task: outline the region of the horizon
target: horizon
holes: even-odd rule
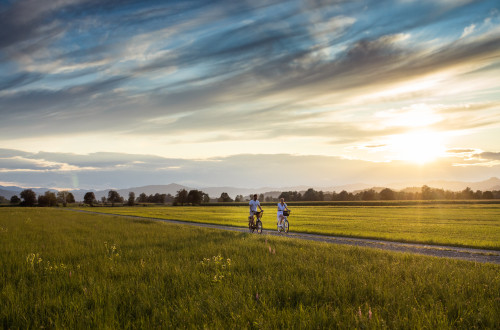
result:
[[[215,194],[218,195],[222,192],[227,192],[232,197],[242,194],[246,196],[242,191],[250,192],[250,196],[256,193],[267,193],[292,191],[303,192],[310,189],[327,193],[337,193],[344,191],[351,193],[373,189],[388,188],[396,192],[411,189],[421,188],[424,186],[434,189],[442,189],[446,191],[458,192],[462,191],[466,188],[469,188],[492,181],[500,181],[499,177],[489,177],[491,178],[475,182],[459,181],[439,181],[416,183],[405,182],[389,183],[381,185],[371,185],[367,183],[358,182],[339,186],[311,186],[306,185],[282,187],[243,187],[231,186],[191,187],[175,183],[148,185],[137,187],[117,187],[98,190],[94,189],[62,189],[47,187],[34,187],[6,186],[0,185],[0,189],[16,192],[5,188],[12,188],[59,191],[82,192],[90,191],[100,193],[112,190],[119,191],[135,191],[132,189],[150,188],[155,187],[160,188],[155,192],[160,192],[161,188],[172,186],[178,186],[180,190],[185,189],[191,190],[192,189],[203,191],[203,189],[214,190],[221,190]],[[487,188],[487,190],[494,191],[500,191],[500,185]],[[450,186],[462,185],[462,188],[450,188]],[[472,190],[482,190],[472,188]],[[217,198],[215,195],[210,197]],[[435,186],[437,184],[442,186]]]
[[[0,73],[0,186],[59,188],[66,190],[103,190],[112,187],[138,187],[172,181],[191,187],[234,187],[341,186],[360,182],[375,186],[395,182],[467,181],[477,182],[500,176],[500,11],[499,1],[447,1],[342,1],[331,4],[313,1],[191,2],[140,1],[103,5],[87,0],[54,2],[50,0],[0,1]]]

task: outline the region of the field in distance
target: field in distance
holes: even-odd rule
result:
[[[135,219],[64,211],[53,208],[0,208],[0,325],[5,328],[284,328],[496,328],[500,323],[500,266],[351,247],[226,231]]]
[[[292,212],[289,218],[291,231],[298,232],[389,240],[396,241],[458,246],[500,250],[500,204],[433,204],[429,205],[381,206],[290,206]],[[247,227],[248,206],[208,206],[186,207],[110,207],[88,208],[84,209],[100,212],[196,222],[243,227]],[[264,206],[263,229],[276,229],[276,206]]]

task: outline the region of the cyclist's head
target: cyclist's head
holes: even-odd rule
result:
[[[282,203],[284,203],[284,198],[281,198],[280,201]]]
[[[257,200],[257,194],[254,194],[253,197],[254,200]]]

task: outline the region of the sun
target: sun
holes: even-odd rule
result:
[[[428,163],[436,160],[440,157],[444,156],[446,151],[442,135],[436,132],[425,130],[420,130],[391,136],[387,144],[387,146],[394,159],[412,162],[420,164]]]

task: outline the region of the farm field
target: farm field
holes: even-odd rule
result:
[[[453,260],[294,240],[118,217],[70,212],[52,208],[2,208],[0,212],[0,323],[3,328],[155,328],[159,327],[258,328],[292,327],[297,328],[496,328],[500,322],[500,266]]]
[[[289,206],[292,211],[290,218],[290,231],[298,232],[389,240],[395,241],[471,247],[500,250],[500,204],[438,204],[437,205],[383,206]],[[248,206],[209,206],[187,207],[137,207],[110,207],[88,208],[84,209],[98,212],[197,222],[243,227],[247,226]],[[276,207],[264,206],[263,229],[276,229]]]

